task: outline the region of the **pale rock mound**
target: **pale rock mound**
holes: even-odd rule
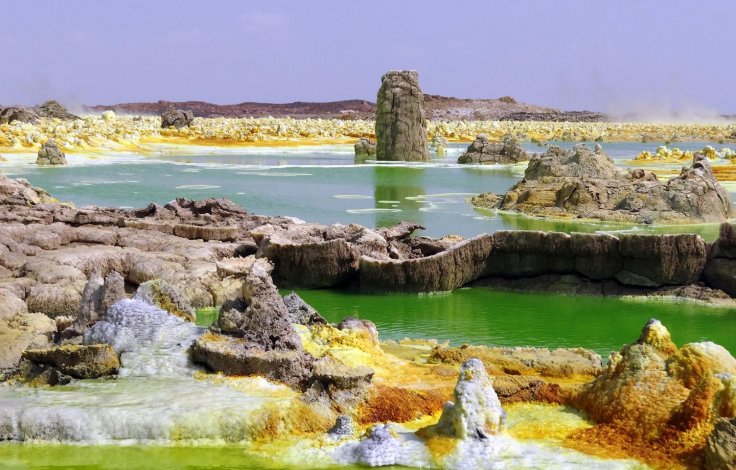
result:
[[[692,166],[683,169],[680,175],[661,183],[653,173],[640,169],[627,171],[616,167],[611,159],[598,147],[595,152],[581,144],[568,151],[552,146],[544,154],[532,157],[522,180],[514,186],[499,200],[482,196],[473,200],[475,205],[484,206],[484,200],[490,201],[492,208],[516,211],[538,216],[573,217],[632,223],[705,223],[722,222],[736,215],[736,211],[726,191],[717,181],[706,158],[698,153],[694,156]]]
[[[60,149],[53,139],[49,139],[41,148],[38,153],[36,164],[39,165],[66,165],[67,163],[65,155]]]
[[[488,375],[482,362],[478,359],[473,358],[468,360],[461,366],[458,380],[454,392],[455,401],[447,403],[437,424],[421,431],[425,435],[438,435],[463,439],[484,439],[504,431],[506,415],[493,387],[493,381]]]

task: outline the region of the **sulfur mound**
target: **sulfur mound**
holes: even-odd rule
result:
[[[455,401],[446,403],[441,416],[437,424],[421,430],[420,434],[428,436],[440,436],[453,437],[459,439],[486,439],[490,436],[503,432],[505,425],[506,415],[493,387],[493,381],[488,375],[482,362],[478,359],[473,358],[468,360],[461,366],[458,380],[454,392]]]
[[[599,377],[585,386],[572,401],[600,425],[574,436],[580,441],[599,442],[612,439],[628,443],[631,452],[640,452],[640,448],[658,449],[668,458],[689,458],[702,452],[708,434],[719,417],[732,418],[736,413],[736,399],[733,374],[736,370],[736,360],[723,348],[712,343],[690,343],[678,349],[671,340],[668,330],[658,320],[650,320],[644,327],[638,340],[623,347],[619,353],[612,353],[606,368]]]

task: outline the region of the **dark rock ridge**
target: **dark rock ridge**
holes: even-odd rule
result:
[[[552,145],[543,155],[535,155],[530,161],[523,179],[511,188],[501,198],[479,196],[472,201],[476,206],[515,211],[537,216],[570,217],[632,223],[706,223],[723,222],[736,215],[736,211],[726,191],[717,181],[706,158],[701,154],[695,154],[691,167],[683,167],[681,174],[661,183],[653,173],[642,169],[626,170],[616,167],[598,145],[594,152],[584,145],[580,144],[568,151]]]
[[[414,71],[390,71],[382,76],[382,83],[377,96],[376,127],[376,156],[378,160],[405,161],[429,161],[426,121],[426,116],[424,108],[424,98],[418,82],[418,74]]]
[[[490,142],[486,134],[479,134],[474,141],[468,148],[458,159],[458,163],[463,164],[501,164],[516,163],[529,160],[530,156],[519,144],[513,137],[507,136],[500,142]]]
[[[164,128],[174,127],[177,129],[190,126],[194,119],[193,111],[188,111],[171,108],[168,108],[161,116],[161,127]]]
[[[86,107],[89,111],[97,113],[108,110],[126,114],[160,115],[171,107],[192,112],[197,117],[269,117],[364,119],[376,119],[376,103],[364,100],[345,100],[332,102],[299,102],[274,104],[269,103],[244,102],[239,104],[221,105],[198,101],[175,102],[163,101],[153,102],[125,103],[110,105],[101,105]],[[515,120],[542,120],[547,119],[555,121],[606,121],[610,119],[605,114],[582,111],[561,111],[551,108],[522,103],[505,99],[468,99],[424,94],[427,118],[434,120]]]
[[[557,122],[605,122],[610,120],[610,116],[600,112],[584,111],[562,111],[552,110],[554,111],[531,112],[525,111],[511,112],[501,117],[500,120],[507,121],[534,121]]]

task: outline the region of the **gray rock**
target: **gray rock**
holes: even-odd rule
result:
[[[736,468],[736,418],[727,419],[723,418],[717,420],[713,430],[707,439],[705,451],[705,467],[709,470],[728,470]]]
[[[41,148],[38,153],[36,164],[39,165],[66,165],[67,163],[64,152],[62,152],[53,139],[49,139]]]
[[[38,115],[33,111],[27,108],[20,106],[12,106],[4,108],[0,112],[0,124],[9,124],[17,121],[24,123],[36,123],[38,120]]]
[[[334,439],[338,439],[352,435],[356,431],[352,420],[350,416],[344,415],[339,415],[336,420],[335,424],[328,431],[328,436]]]
[[[170,108],[161,115],[161,127],[164,128],[174,127],[178,129],[185,127],[189,127],[192,123],[194,119],[194,114],[190,111],[179,110]]]
[[[418,83],[418,74],[414,71],[389,71],[382,78],[382,83],[377,96],[376,133],[377,142],[376,155],[378,160],[405,161],[430,161],[427,138],[426,117],[424,106],[424,97]]]
[[[299,295],[293,292],[283,298],[284,304],[285,304],[289,314],[289,322],[305,325],[322,324],[326,324],[327,322],[317,311],[303,300]]]
[[[137,299],[158,307],[185,320],[192,322],[196,321],[196,312],[189,301],[177,286],[160,279],[156,279],[140,284],[133,298]]]
[[[69,120],[80,119],[79,117],[69,112],[65,107],[55,100],[49,100],[38,106],[34,109],[40,117],[61,119],[62,120]]]
[[[354,461],[373,467],[379,466],[396,465],[402,463],[402,443],[400,439],[396,437],[390,425],[386,424],[375,424],[368,432],[366,438],[359,443],[353,451],[353,457]]]
[[[358,141],[354,146],[356,156],[376,156],[376,143],[366,138],[361,137]]]
[[[458,158],[458,163],[463,164],[503,164],[516,163],[529,160],[530,156],[518,143],[512,136],[505,136],[501,142],[490,142],[486,134],[479,134],[474,141],[468,148],[465,153]]]

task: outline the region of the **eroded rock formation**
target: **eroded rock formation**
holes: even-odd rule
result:
[[[53,139],[49,139],[40,149],[38,152],[38,156],[36,162],[37,165],[66,165],[67,163],[66,156]]]
[[[418,74],[414,71],[390,71],[382,76],[382,83],[377,96],[376,127],[376,155],[378,160],[407,161],[430,161],[428,149],[426,119],[424,107],[424,98],[418,82]]]
[[[465,164],[503,164],[516,163],[529,160],[530,156],[518,143],[512,136],[505,136],[501,142],[491,142],[486,134],[479,134],[474,141],[458,159],[458,163]]]
[[[38,115],[33,110],[20,106],[11,106],[5,108],[0,111],[0,124],[10,124],[14,122],[29,123],[36,123],[38,120]]]
[[[592,151],[581,143],[568,151],[552,146],[544,153],[531,159],[524,178],[499,199],[479,197],[474,199],[474,204],[483,207],[487,205],[484,200],[491,201],[490,208],[515,211],[537,216],[570,217],[632,223],[707,223],[722,222],[736,215],[736,211],[726,191],[716,180],[706,157],[696,154],[690,167],[682,169],[681,174],[661,183],[654,174],[643,169],[627,170],[616,167],[599,147]]]
[[[38,114],[41,117],[64,120],[71,120],[80,119],[80,117],[69,112],[65,107],[55,100],[48,100],[34,109]]]
[[[638,340],[613,353],[603,373],[581,391],[573,401],[575,405],[589,414],[600,425],[589,430],[582,431],[575,437],[590,442],[598,439],[609,440],[602,435],[619,435],[633,444],[632,449],[635,453],[636,442],[644,443],[649,448],[653,442],[665,452],[680,458],[687,458],[689,454],[700,451],[718,418],[733,418],[736,414],[736,379],[736,360],[722,347],[709,342],[688,344],[678,349],[672,341],[666,328],[658,320],[650,320],[644,327]]]
[[[189,127],[192,123],[194,119],[194,115],[191,111],[187,111],[171,108],[170,108],[161,115],[161,127],[165,129],[171,127],[178,129],[185,127]]]
[[[107,344],[96,344],[94,345],[69,345],[54,347],[46,349],[30,349],[23,352],[23,357],[36,364],[53,367],[63,374],[78,379],[87,379],[103,377],[116,374],[120,368],[120,363],[117,355],[111,346]]]
[[[376,142],[370,140],[366,138],[360,138],[356,144],[354,145],[355,155],[360,157],[371,156],[376,156]]]

